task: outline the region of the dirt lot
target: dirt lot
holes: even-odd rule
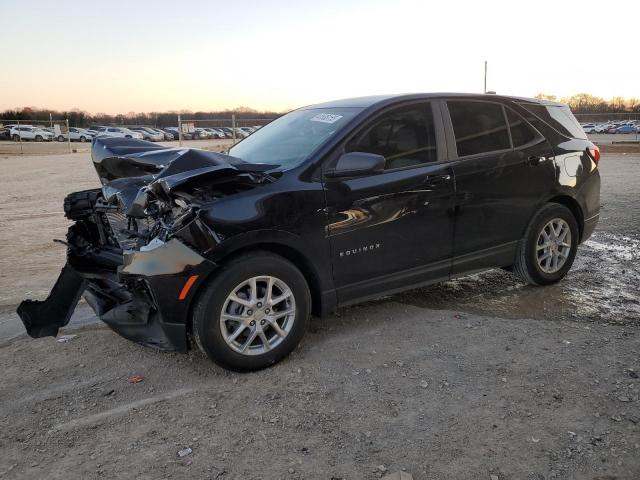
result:
[[[129,343],[99,324],[66,331],[78,336],[65,343],[18,338],[0,345],[0,363],[4,366],[0,396],[0,478],[104,478],[371,479],[405,468],[417,479],[640,479],[640,213],[640,155],[603,151],[603,210],[598,232],[581,248],[571,274],[554,287],[534,288],[517,283],[507,272],[493,271],[385,298],[341,311],[327,319],[312,321],[312,330],[291,358],[266,371],[245,375],[230,374],[212,365],[197,351],[186,355],[164,354]],[[98,184],[86,153],[72,155],[0,158],[0,334],[17,321],[11,311],[24,296],[44,298],[64,259],[64,248],[49,241],[64,236],[66,225],[59,207],[66,192]],[[143,375],[141,384],[128,383],[131,375]],[[193,452],[181,458],[177,453],[188,446]]]

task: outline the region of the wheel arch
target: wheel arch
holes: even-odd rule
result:
[[[232,259],[250,252],[260,251],[264,251],[272,253],[282,257],[292,263],[301,272],[308,284],[311,296],[311,310],[314,315],[320,315],[322,311],[322,288],[319,274],[309,259],[300,251],[290,245],[274,242],[262,242],[242,247],[233,251],[225,261]]]
[[[549,199],[547,203],[557,203],[562,205],[566,207],[571,211],[575,218],[578,225],[579,231],[580,241],[582,241],[584,230],[584,214],[582,208],[578,202],[572,197],[567,195],[558,195]]]

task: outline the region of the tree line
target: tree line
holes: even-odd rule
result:
[[[9,109],[0,113],[0,122],[11,121],[37,121],[42,122],[50,119],[59,120],[69,119],[69,125],[76,127],[87,127],[91,125],[135,125],[152,126],[161,128],[178,126],[178,114],[184,120],[226,119],[230,123],[232,115],[236,115],[236,120],[240,123],[245,119],[260,120],[274,119],[283,113],[265,111],[261,112],[247,107],[240,107],[234,110],[212,111],[206,112],[202,111],[194,112],[186,110],[180,111],[142,113],[134,112],[113,115],[104,113],[91,113],[76,109],[68,111],[60,111],[31,107],[25,107],[16,109]]]
[[[558,98],[557,96],[540,93],[534,98],[559,101],[568,105],[574,113],[581,114],[620,113],[640,113],[640,98],[628,98],[617,96],[609,100],[605,99],[585,93],[578,94],[568,97]]]
[[[26,107],[15,109],[9,109],[0,113],[0,122],[7,121],[45,121],[49,119],[58,120],[69,119],[70,126],[81,127],[86,127],[90,125],[141,125],[159,127],[177,126],[179,114],[183,120],[193,120],[226,119],[229,123],[232,115],[241,123],[243,119],[272,119],[280,116],[282,112],[259,111],[245,107],[240,107],[234,110],[210,111],[206,112],[202,111],[194,112],[186,110],[179,111],[142,113],[132,112],[114,115],[103,113],[91,113],[76,109],[68,111],[60,111],[31,107]],[[626,98],[618,96],[608,100],[588,94],[582,93],[567,97],[559,98],[554,95],[539,93],[535,98],[559,101],[569,105],[574,113],[580,114],[619,113],[640,113],[640,98]]]

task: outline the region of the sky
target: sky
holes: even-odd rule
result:
[[[423,92],[483,92],[484,60],[488,61],[487,88],[501,94],[531,96],[541,92],[563,96],[585,92],[609,99],[613,96],[640,97],[640,46],[636,31],[640,2],[546,1],[488,1],[338,0],[148,1],[0,0],[0,44],[5,52],[0,63],[0,109],[32,106],[62,110],[76,108],[94,113],[117,113],[179,110],[206,111],[246,106],[259,110],[282,111],[333,99],[377,94]]]

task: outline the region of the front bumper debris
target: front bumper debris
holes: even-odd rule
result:
[[[137,343],[165,350],[183,352],[187,351],[187,332],[190,304],[195,295],[193,285],[201,282],[217,267],[214,263],[202,257],[175,238],[161,246],[150,251],[124,252],[123,257],[124,262],[113,271],[105,271],[98,254],[90,263],[84,257],[81,262],[71,253],[47,299],[43,301],[24,300],[16,311],[24,323],[27,333],[34,338],[57,335],[60,328],[67,325],[81,296],[110,328],[122,336]],[[186,282],[190,283],[188,291],[184,292]]]

